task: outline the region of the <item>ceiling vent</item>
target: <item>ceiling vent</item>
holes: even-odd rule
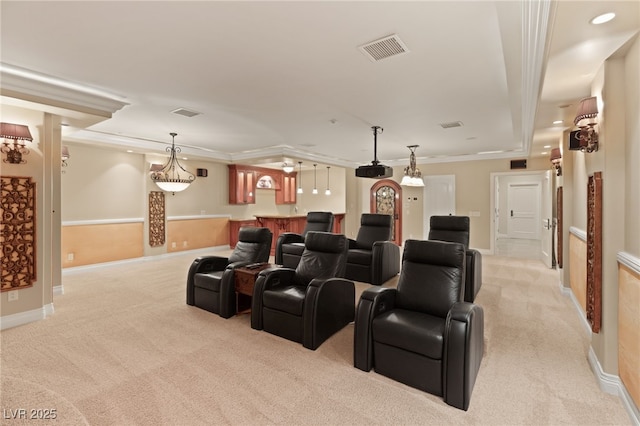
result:
[[[183,108],[179,108],[172,111],[171,110],[172,113],[188,117],[193,117],[201,114],[201,113]]]
[[[440,123],[440,126],[445,129],[460,127],[464,126],[462,125],[464,124],[460,121],[452,121],[454,122],[450,122]]]
[[[358,47],[371,61],[375,62],[390,57],[410,52],[406,46],[398,36],[399,35],[394,34]]]

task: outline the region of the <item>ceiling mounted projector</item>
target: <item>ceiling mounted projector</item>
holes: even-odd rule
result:
[[[372,128],[374,136],[374,159],[370,165],[361,166],[356,169],[355,173],[356,177],[369,178],[374,178],[378,179],[383,178],[388,178],[393,176],[393,172],[392,168],[384,165],[380,164],[377,158],[377,134],[382,133],[383,129],[378,126],[373,126]]]

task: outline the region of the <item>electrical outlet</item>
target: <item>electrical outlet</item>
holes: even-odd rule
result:
[[[18,290],[8,291],[8,300],[9,302],[18,300],[19,296]]]
[[[74,259],[74,253],[68,253],[67,256],[67,261],[73,261]]]
[[[183,247],[188,247],[188,242],[187,241],[183,241]]]
[[[176,242],[172,242],[172,248],[176,248],[177,244],[176,246]]]

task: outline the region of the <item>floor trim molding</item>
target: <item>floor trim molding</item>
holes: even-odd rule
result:
[[[42,320],[54,313],[54,307],[52,302],[40,308],[32,310],[0,317],[0,330],[3,330],[15,327]]]

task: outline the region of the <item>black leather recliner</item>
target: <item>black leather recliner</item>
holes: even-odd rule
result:
[[[309,231],[328,232],[332,232],[334,221],[334,215],[330,212],[309,212],[307,215],[305,228],[301,234],[289,232],[280,234],[276,243],[275,256],[275,264],[290,268],[296,268],[304,249],[305,237]]]
[[[229,257],[215,256],[203,256],[195,259],[189,269],[187,280],[187,304],[218,314],[224,318],[228,318],[236,314],[236,301],[234,268],[254,263],[268,262],[269,258],[272,239],[272,232],[267,228],[243,227],[239,229],[238,242]]]
[[[481,306],[463,301],[465,266],[465,250],[461,244],[448,242],[405,240],[402,267],[397,288],[369,288],[362,293],[357,309],[354,336],[354,366],[367,372],[374,368],[376,372],[413,387],[444,398],[445,403],[467,411],[484,350],[484,315]]]
[[[482,257],[480,252],[474,249],[469,249],[470,229],[470,221],[468,216],[431,216],[430,221],[430,229],[428,239],[433,240],[456,242],[463,244],[466,251],[466,268],[465,291],[465,301],[469,302],[473,302],[482,285]]]
[[[391,240],[393,218],[391,215],[379,214],[362,214],[360,227],[356,239],[349,239],[349,248],[347,256],[346,278],[376,285],[381,285],[391,278],[397,275],[400,269],[400,248]]]
[[[345,235],[311,231],[305,237],[305,248],[297,268],[274,268],[261,271],[256,281],[252,300],[251,325],[252,329],[263,330],[296,342],[302,343],[304,347],[315,350],[328,338],[355,319],[355,287],[353,282],[340,278],[344,275],[347,244]]]

